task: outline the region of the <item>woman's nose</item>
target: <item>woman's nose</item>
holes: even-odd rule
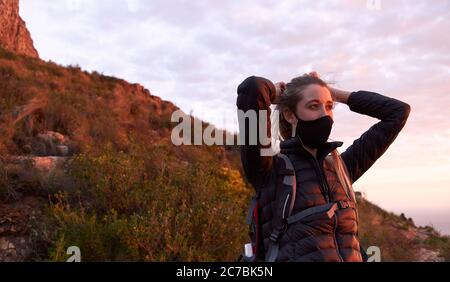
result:
[[[320,108],[320,112],[321,116],[329,115],[329,111],[327,111],[326,106],[321,106]]]
[[[332,110],[328,110],[327,107],[328,106],[322,106],[320,109],[320,116],[323,117],[328,115],[329,116],[333,118],[333,114]]]

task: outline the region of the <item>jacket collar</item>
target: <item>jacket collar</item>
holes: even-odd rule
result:
[[[298,136],[282,141],[280,144],[281,153],[286,154],[300,154],[313,157],[311,153],[306,150],[300,138]],[[344,142],[339,141],[335,141],[331,142],[327,142],[317,149],[317,160],[322,160],[330,153],[335,149],[342,146]]]

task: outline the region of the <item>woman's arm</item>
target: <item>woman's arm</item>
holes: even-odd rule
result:
[[[357,181],[375,162],[378,158],[382,156],[395,139],[404,126],[410,113],[410,105],[401,101],[381,95],[381,94],[365,91],[349,92],[332,89],[333,93],[335,92],[337,102],[347,103],[352,111],[379,119],[380,121],[374,125],[359,138],[355,140],[351,146],[341,155],[349,171],[352,182]]]
[[[256,111],[257,116],[257,120],[259,123],[259,111],[263,110],[267,111],[266,119],[267,127],[267,137],[271,137],[270,106],[276,96],[278,89],[270,80],[260,77],[252,76],[244,80],[238,87],[237,91],[238,95],[237,100],[237,107],[245,113],[250,110]],[[241,145],[241,159],[247,180],[253,185],[256,190],[262,188],[270,173],[272,166],[272,157],[268,156],[261,156],[260,149],[263,148],[270,148],[270,144],[266,146],[262,146],[258,138],[257,145],[250,145],[249,138],[249,125],[248,120],[245,123],[245,132],[240,132],[240,135],[245,134],[245,143]],[[259,138],[259,130],[260,128],[259,124],[256,128],[257,136]]]

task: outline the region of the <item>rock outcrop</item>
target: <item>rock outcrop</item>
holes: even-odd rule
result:
[[[24,21],[22,19],[19,14],[19,0],[0,0],[0,47],[19,54],[37,58],[39,57],[37,50],[34,48],[33,41]]]
[[[25,138],[25,144],[22,149],[26,155],[40,156],[57,156],[66,157],[78,153],[78,149],[76,144],[67,137],[57,132],[47,131],[36,135],[33,137]]]

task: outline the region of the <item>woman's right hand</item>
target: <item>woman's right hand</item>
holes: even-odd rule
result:
[[[276,92],[276,96],[280,96],[286,89],[286,83],[284,82],[279,82],[275,83]]]

